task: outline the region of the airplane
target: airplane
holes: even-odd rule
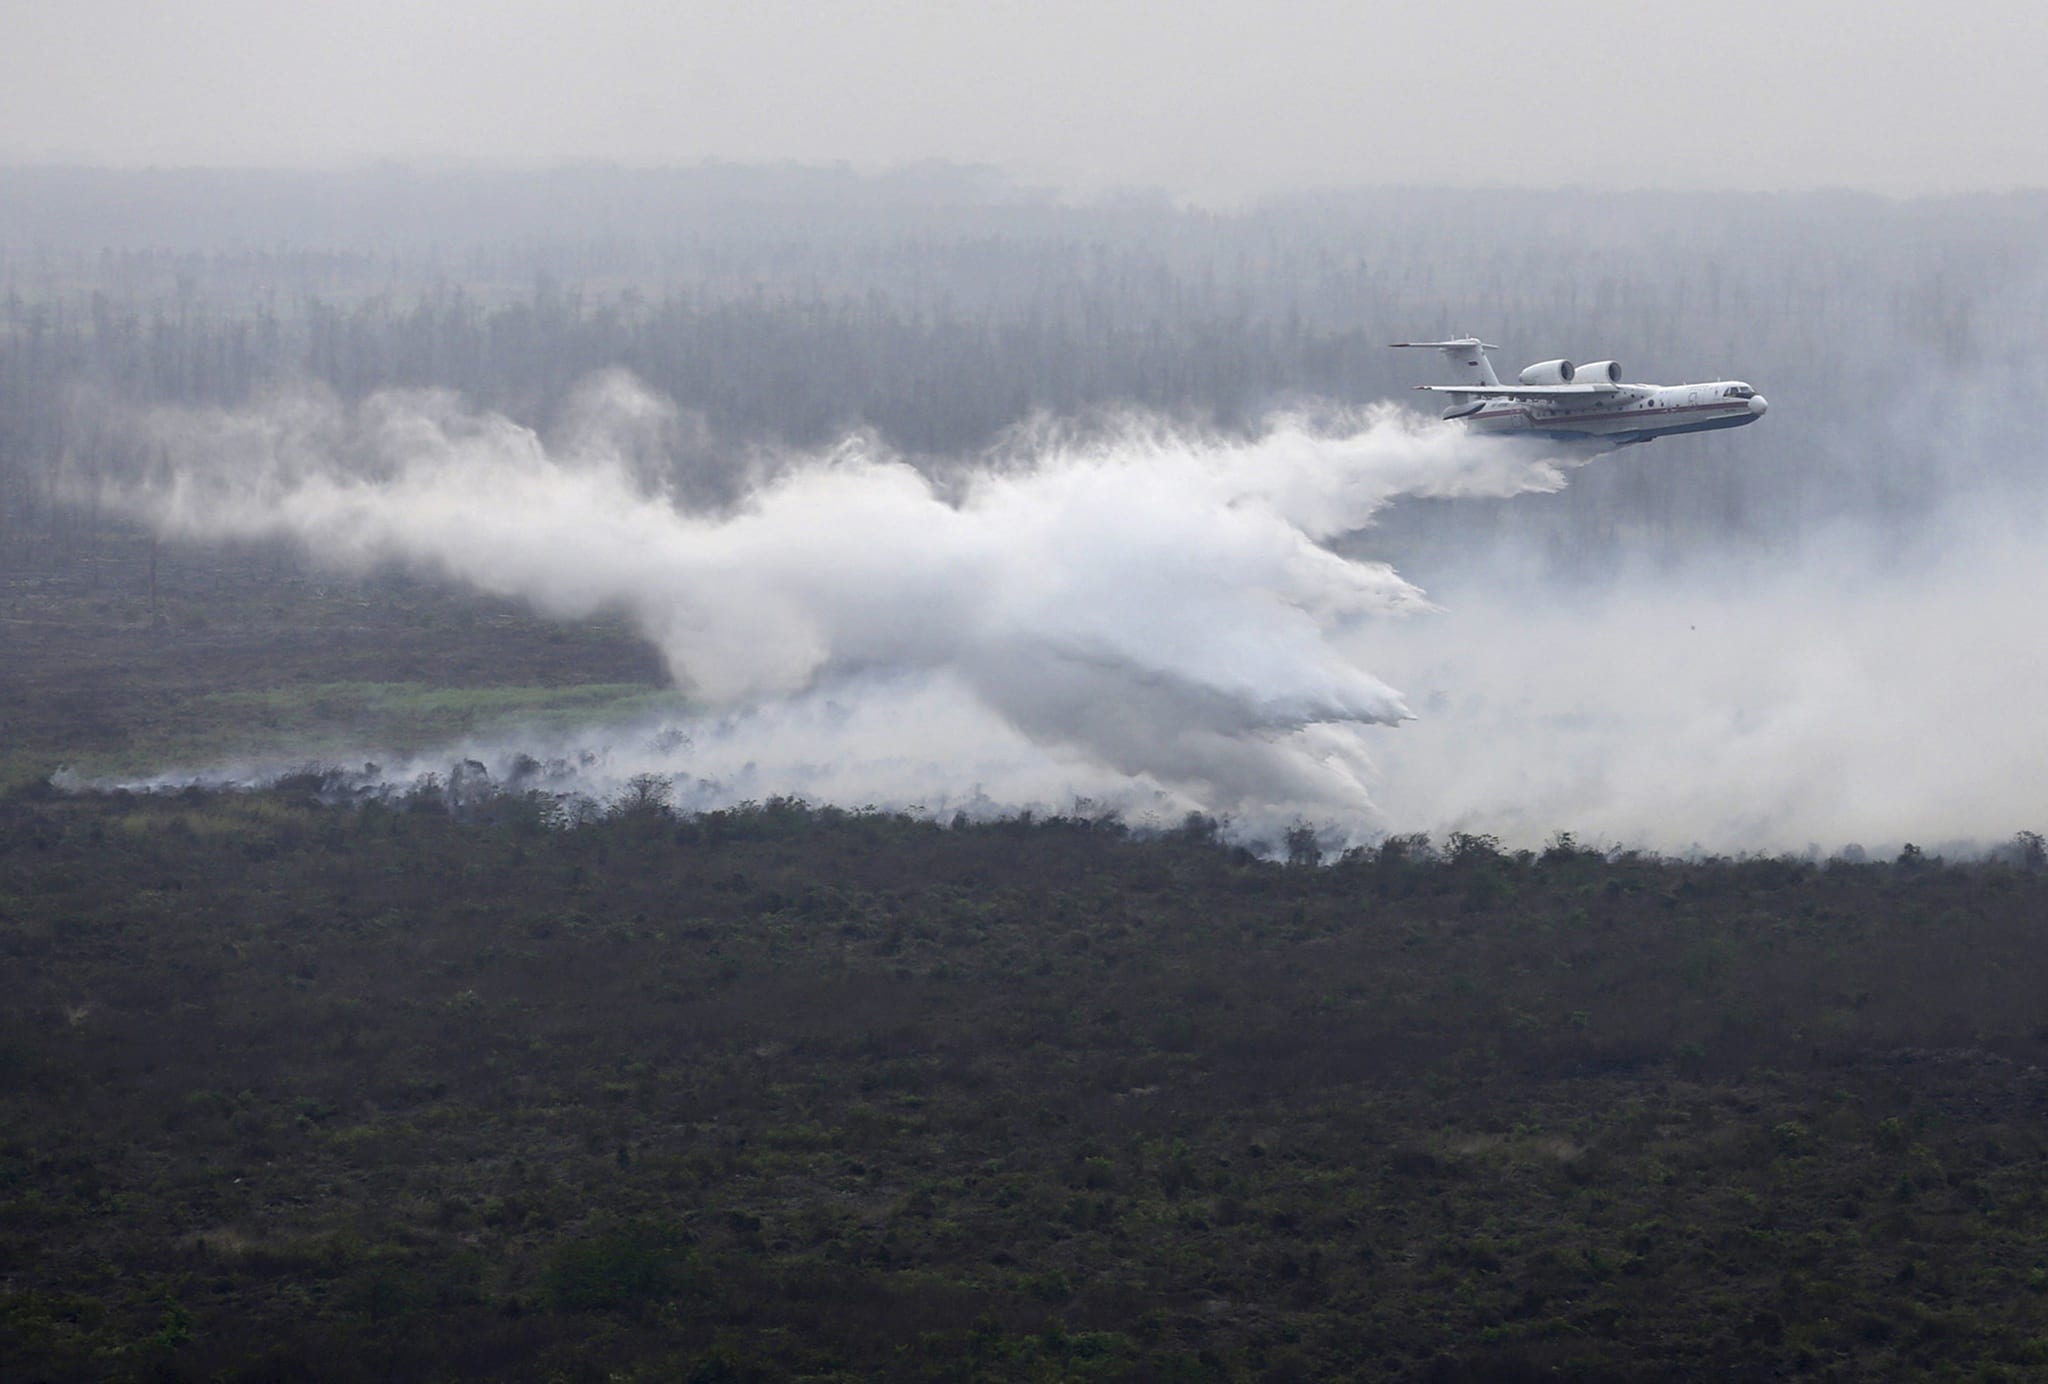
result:
[[[1768,401],[1744,381],[1726,380],[1695,384],[1659,385],[1622,383],[1620,366],[1610,359],[1577,366],[1563,359],[1540,362],[1521,371],[1516,385],[1502,385],[1485,352],[1501,348],[1470,337],[1444,341],[1390,343],[1395,348],[1435,349],[1469,382],[1449,385],[1421,385],[1416,388],[1452,396],[1440,416],[1490,434],[1515,434],[1612,448],[1650,441],[1662,436],[1744,426],[1760,419],[1768,409]]]

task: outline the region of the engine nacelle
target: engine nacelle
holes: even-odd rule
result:
[[[1575,377],[1578,382],[1620,384],[1623,372],[1617,362],[1610,360],[1603,360],[1576,366]]]
[[[1531,365],[1521,371],[1519,377],[1520,383],[1533,386],[1569,384],[1574,381],[1575,367],[1569,360],[1559,359]]]

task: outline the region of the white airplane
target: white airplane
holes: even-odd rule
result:
[[[1501,385],[1485,351],[1500,348],[1469,337],[1448,341],[1391,343],[1394,347],[1436,349],[1469,383],[1416,387],[1452,396],[1441,416],[1491,434],[1520,434],[1612,448],[1649,441],[1661,436],[1743,426],[1763,417],[1769,402],[1745,382],[1732,380],[1674,385],[1621,383],[1621,366],[1609,359],[1578,366],[1564,359],[1541,362],[1521,371],[1516,385]]]

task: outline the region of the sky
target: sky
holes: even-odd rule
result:
[[[1084,192],[1136,186],[1218,204],[1292,190],[1390,184],[1784,190],[1832,186],[1906,195],[2048,186],[2048,7],[2031,0],[1956,0],[1941,6],[1892,0],[1642,0],[1629,6],[1463,0],[1456,6],[1364,0],[606,0],[385,0],[284,4],[265,0],[0,0],[0,163],[340,167],[381,160],[531,165],[593,159],[632,166],[791,160],[878,169],[933,159],[995,166],[1026,182]]]

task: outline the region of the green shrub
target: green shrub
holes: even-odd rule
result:
[[[545,1276],[550,1303],[563,1310],[612,1310],[668,1299],[681,1291],[692,1253],[681,1230],[665,1223],[648,1222],[625,1226],[602,1235],[561,1245],[555,1250]]]

